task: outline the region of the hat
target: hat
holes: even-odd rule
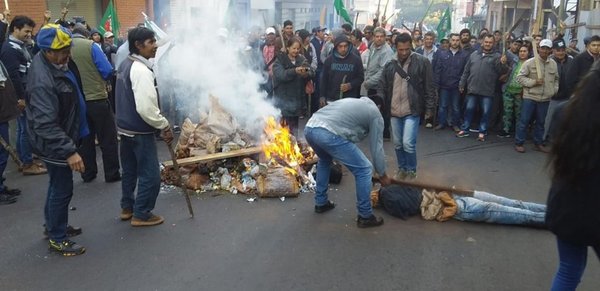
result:
[[[551,40],[547,39],[543,39],[542,41],[541,39],[539,46],[541,47],[545,47],[552,48],[553,46],[553,44]]]
[[[44,50],[59,50],[71,46],[72,36],[68,29],[56,24],[47,24],[40,29],[37,35],[37,43],[40,48]]]
[[[523,36],[523,40],[524,42],[528,42],[532,43],[533,42],[533,38],[529,36],[525,36],[524,38]]]
[[[311,34],[307,31],[309,30],[304,29],[300,29],[298,32],[298,36],[303,40],[310,36]]]
[[[114,37],[114,34],[112,32],[108,31],[106,32],[105,32],[103,37],[106,38]]]
[[[314,33],[326,30],[327,29],[326,27],[318,26],[312,29],[312,33]]]
[[[276,34],[276,30],[272,27],[267,27],[265,31],[265,34]]]
[[[522,38],[518,38],[513,41],[516,42],[523,43],[523,39]]]
[[[555,39],[553,42],[553,47],[551,48],[555,49],[564,48],[566,47],[565,43],[563,39]]]

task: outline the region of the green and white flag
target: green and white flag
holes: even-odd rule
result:
[[[437,36],[439,41],[447,36],[451,30],[451,12],[449,8],[450,7],[447,7],[436,29]]]
[[[102,19],[101,20],[99,26],[98,24],[98,29],[102,36],[103,34],[108,31],[112,32],[116,37],[119,33],[120,24],[118,19],[117,12],[113,4],[113,0],[110,0],[108,4],[107,8]]]
[[[352,24],[353,23],[344,5],[343,0],[335,0],[334,5],[337,14],[341,17],[348,23]]]

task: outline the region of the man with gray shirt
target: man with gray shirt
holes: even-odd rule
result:
[[[383,102],[380,97],[361,97],[360,99],[350,98],[343,99],[330,103],[316,112],[308,121],[304,130],[306,139],[319,158],[317,169],[315,201],[315,213],[322,213],[335,208],[335,204],[328,200],[327,190],[331,166],[334,159],[345,165],[355,177],[358,215],[357,226],[361,228],[378,226],[383,224],[383,219],[373,215],[370,199],[372,168],[372,164],[356,144],[369,136],[369,145],[375,171],[379,174],[382,185],[390,185],[390,180],[386,173],[385,154],[383,148],[383,118],[379,109]]]

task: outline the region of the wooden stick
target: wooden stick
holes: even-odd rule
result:
[[[0,145],[5,148],[5,149],[9,154],[13,160],[14,160],[18,167],[22,167],[23,163],[22,163],[14,149],[0,136]]]
[[[541,65],[538,51],[537,46],[537,42],[534,37],[532,43],[534,55],[534,58],[537,74],[538,79],[542,79],[543,78],[541,69]]]
[[[176,162],[181,166],[193,164],[198,163],[205,163],[211,161],[229,158],[233,157],[246,156],[255,154],[263,152],[261,147],[253,147],[251,148],[247,148],[239,150],[210,154],[203,156],[183,158],[184,159],[177,159]],[[166,161],[162,163],[165,167],[169,167],[174,166],[173,161]]]
[[[475,190],[470,190],[458,188],[454,186],[449,187],[447,186],[438,185],[425,183],[414,181],[402,181],[391,179],[392,184],[421,188],[426,189],[433,189],[439,191],[446,191],[452,193],[459,194],[465,196],[473,196]],[[379,178],[373,177],[372,180],[374,182],[379,182]]]
[[[9,0],[4,0],[5,8],[5,10],[11,10],[9,8],[8,1]]]
[[[165,142],[169,150],[172,159],[172,163],[174,167],[175,174],[177,179],[177,184],[182,190],[183,191],[187,206],[191,218],[195,217],[194,216],[193,208],[192,207],[188,190],[183,180],[182,176],[180,172],[179,165],[177,161],[176,155],[173,149],[169,143]]]

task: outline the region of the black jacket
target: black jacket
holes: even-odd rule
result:
[[[559,75],[559,87],[558,92],[550,99],[555,100],[567,100],[571,96],[567,92],[567,80],[568,72],[573,63],[574,59],[569,55],[565,55],[565,59],[564,62],[560,62],[560,61],[553,57],[552,57],[556,62]]]
[[[334,101],[340,99],[340,86],[344,80],[344,76],[346,76],[345,83],[351,83],[351,89],[343,94],[342,98],[352,97],[356,98],[360,98],[360,89],[364,79],[364,70],[361,58],[351,52],[352,45],[346,40],[349,45],[349,48],[346,56],[342,58],[334,48],[333,52],[324,62],[322,77],[320,84],[320,97],[324,97],[329,101]]]
[[[575,57],[568,71],[566,78],[566,84],[567,88],[565,93],[570,97],[574,92],[578,83],[585,75],[590,69],[593,63],[594,63],[594,59],[587,50],[586,50]]]
[[[300,54],[296,57],[295,64],[292,63],[287,54],[276,54],[276,60],[273,65],[273,72],[274,94],[273,100],[277,108],[281,110],[283,116],[299,116],[303,105],[303,100],[306,95],[305,91],[305,87],[307,80],[313,77],[315,73],[310,67],[305,58]],[[308,70],[308,77],[304,78],[297,74],[294,69],[300,66],[306,67]]]
[[[42,53],[38,53],[33,59],[28,76],[28,85],[26,98],[27,104],[26,111],[28,127],[28,134],[34,152],[47,162],[64,164],[67,158],[76,152],[79,139],[80,115],[79,96],[74,85],[63,72],[55,67],[44,57]],[[69,68],[77,78],[79,88],[82,88],[80,75],[75,64],[71,59],[69,63]]]
[[[7,79],[4,83],[4,86],[0,86],[0,123],[6,122],[16,118],[20,113],[20,112],[17,106],[17,101],[15,91],[12,82],[10,78],[8,78],[8,74],[3,65],[0,62],[0,69],[2,69],[7,77]]]
[[[9,74],[16,92],[17,98],[19,99],[23,99],[25,95],[25,88],[26,78],[31,61],[31,53],[26,47],[10,38],[8,38],[3,44],[0,53],[0,59],[6,68]]]

